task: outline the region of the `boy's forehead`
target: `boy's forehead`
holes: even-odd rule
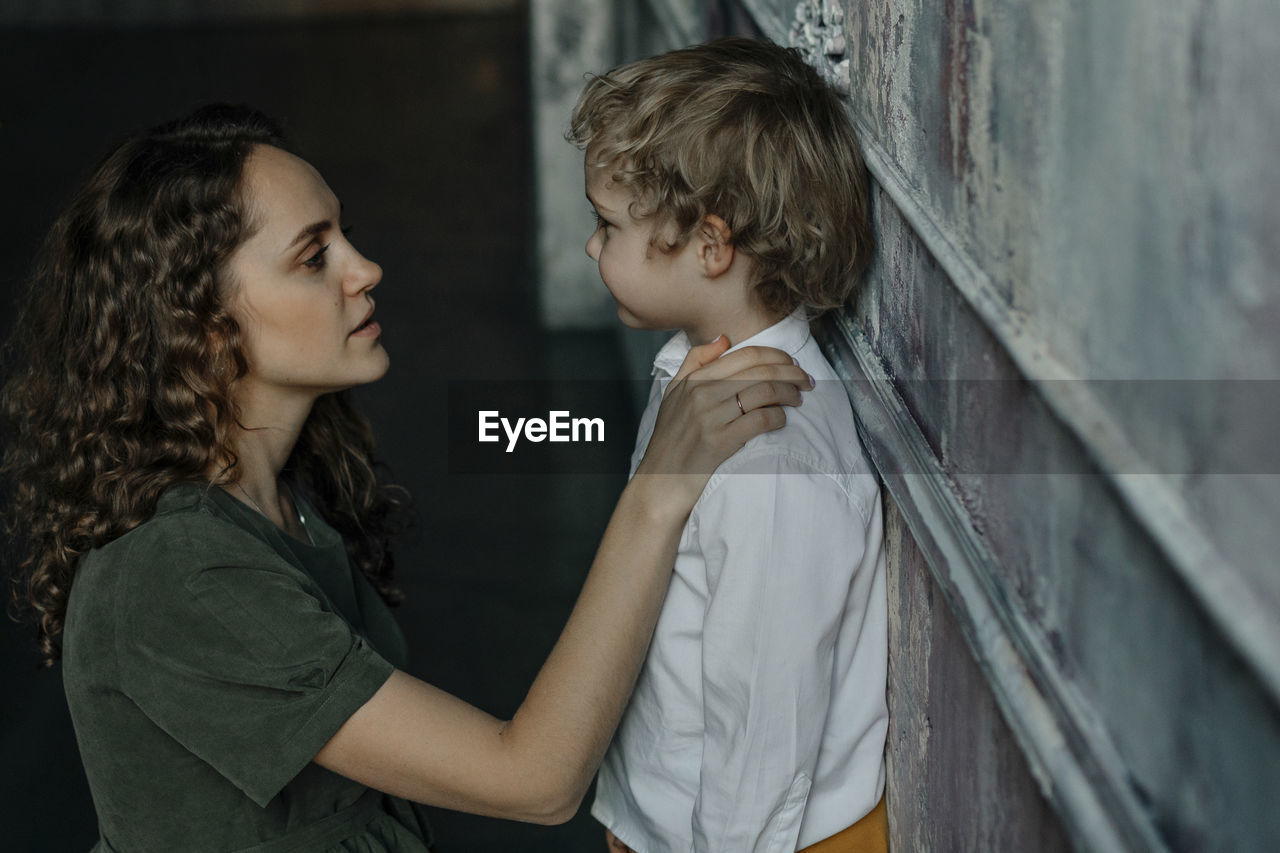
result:
[[[634,193],[627,187],[613,180],[614,170],[606,164],[593,164],[587,161],[585,168],[586,195],[589,201],[598,208],[614,208],[627,204],[635,198]]]
[[[587,168],[599,167],[603,168],[609,166],[609,158],[604,158],[601,156],[602,144],[597,141],[587,146],[584,151],[584,163]]]
[[[601,156],[600,146],[589,146],[584,153],[584,171],[588,186],[603,186],[612,182],[613,175],[625,168],[625,162],[619,158]]]
[[[589,185],[595,176],[599,175],[610,176],[614,170],[610,162],[593,157],[589,149],[584,156],[584,173],[586,177]]]

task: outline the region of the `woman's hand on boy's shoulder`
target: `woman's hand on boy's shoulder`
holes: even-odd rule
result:
[[[725,355],[728,342],[724,338],[693,348],[666,388],[649,445],[632,481],[636,488],[661,494],[661,504],[688,513],[714,470],[754,436],[785,426],[786,418],[782,407],[802,404],[801,392],[813,389],[812,379],[784,352],[770,347],[747,347]]]
[[[723,336],[710,343],[692,348],[666,389],[657,420],[657,429],[662,430],[665,414],[672,427],[668,431],[691,439],[695,449],[704,447],[714,458],[709,467],[699,465],[675,471],[679,473],[709,473],[753,437],[767,431],[779,429],[787,423],[783,407],[802,405],[802,392],[813,389],[813,379],[786,353],[773,347],[751,346],[725,354],[729,341]]]

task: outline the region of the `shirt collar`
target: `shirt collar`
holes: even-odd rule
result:
[[[802,307],[787,317],[730,348],[727,352],[732,352],[747,346],[765,346],[777,348],[795,357],[808,341],[810,337],[809,324]],[[659,350],[653,361],[652,376],[673,377],[692,347],[685,331],[680,331]]]

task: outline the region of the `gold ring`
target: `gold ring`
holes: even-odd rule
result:
[[[745,416],[745,410],[741,401],[739,394],[735,392],[735,400],[739,409],[741,414]]]

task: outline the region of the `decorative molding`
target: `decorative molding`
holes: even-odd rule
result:
[[[1126,767],[1089,704],[1057,669],[1042,640],[993,582],[997,561],[976,530],[941,467],[864,335],[848,321],[821,324],[820,341],[848,389],[864,444],[878,471],[912,473],[881,474],[927,561],[1047,799],[1053,803],[1079,848],[1093,852],[1167,849],[1125,781]]]
[[[790,46],[798,48],[808,63],[814,67],[842,94],[850,90],[850,61],[845,55],[847,46],[844,28],[845,13],[838,0],[802,0],[796,5],[794,18],[788,30],[787,42]]]

